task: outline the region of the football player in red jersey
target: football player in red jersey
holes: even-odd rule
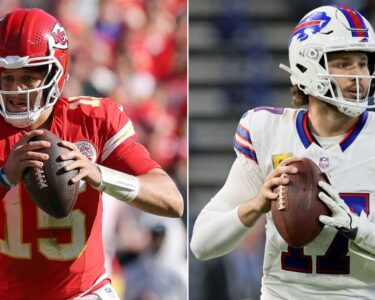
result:
[[[119,299],[112,288],[104,267],[101,231],[102,214],[101,195],[103,191],[142,210],[155,214],[173,217],[182,216],[183,204],[182,197],[172,180],[149,155],[148,151],[137,142],[132,123],[122,108],[109,99],[85,97],[64,98],[60,96],[68,75],[69,52],[67,36],[64,29],[54,17],[39,9],[17,9],[0,20],[0,193],[2,199],[0,207],[0,293],[0,299],[18,300],[109,299]],[[39,151],[51,145],[46,141],[29,141],[33,136],[40,135],[42,128],[48,129],[63,140],[64,146],[72,150],[61,159],[75,159],[66,169],[79,169],[79,173],[71,179],[74,183],[80,181],[81,187],[77,202],[68,217],[56,220],[38,208],[29,198],[22,181],[22,175],[26,167],[41,168],[49,156]]]

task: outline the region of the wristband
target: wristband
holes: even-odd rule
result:
[[[98,164],[95,164],[97,168],[101,175],[100,183],[96,186],[92,186],[95,187],[93,188],[99,191],[103,192],[105,188],[105,184],[104,184],[102,171]]]
[[[96,165],[101,173],[101,181],[99,185],[93,188],[106,193],[120,200],[127,202],[134,200],[137,196],[139,192],[140,188],[140,183],[137,177],[135,176],[120,172],[97,164]]]
[[[10,189],[16,185],[12,183],[11,183],[7,176],[6,175],[3,169],[4,168],[0,168],[0,182],[6,189]]]

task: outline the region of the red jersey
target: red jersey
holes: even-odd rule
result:
[[[76,297],[94,286],[100,281],[105,280],[104,259],[102,244],[102,212],[101,193],[82,181],[79,195],[73,210],[66,218],[56,219],[45,213],[35,205],[29,197],[22,182],[10,190],[0,189],[1,204],[0,209],[0,299],[19,300],[61,300]],[[143,174],[160,166],[151,159],[146,149],[136,142],[136,135],[131,122],[121,107],[109,99],[82,97],[60,98],[54,107],[51,131],[62,139],[75,143],[86,156],[102,165],[134,175]],[[0,166],[4,164],[9,152],[25,131],[11,126],[0,118]]]

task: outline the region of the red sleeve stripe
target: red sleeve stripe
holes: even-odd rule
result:
[[[243,126],[244,125],[239,124],[237,128],[237,132],[235,132],[243,138],[241,139],[243,139],[250,143],[251,145],[252,143],[250,133],[248,129]]]
[[[243,147],[249,149],[249,150],[254,152],[253,148],[253,144],[249,142],[250,141],[244,139],[242,136],[237,133],[236,133],[234,138],[235,142],[236,142],[242,146]]]
[[[257,163],[258,163],[257,158],[255,151],[251,150],[251,149],[240,144],[234,140],[233,143],[234,149],[241,153],[246,157],[252,160]]]

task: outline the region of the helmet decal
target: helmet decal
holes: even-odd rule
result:
[[[66,33],[64,29],[60,24],[56,23],[51,33],[53,43],[52,47],[62,49],[68,49],[68,41]]]
[[[317,12],[310,15],[301,20],[294,30],[290,38],[289,43],[289,45],[294,36],[297,36],[298,41],[303,41],[307,39],[309,36],[309,34],[315,34],[319,32],[330,22],[331,18],[323,11],[319,12]]]
[[[368,30],[367,26],[366,26],[362,16],[357,11],[341,5],[337,6],[336,6],[344,15],[350,25],[350,29],[353,37],[364,37],[368,38]]]

